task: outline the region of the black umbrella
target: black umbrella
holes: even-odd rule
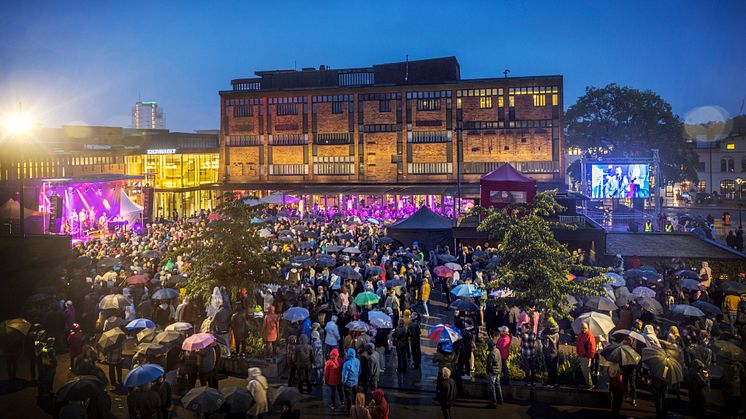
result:
[[[101,350],[104,351],[121,343],[125,337],[125,333],[119,328],[117,327],[104,332],[101,336],[98,341],[98,345]]]
[[[316,262],[317,260],[317,265],[324,267],[331,267],[336,265],[336,261],[334,259],[326,257],[317,257]]]
[[[452,309],[456,309],[460,311],[469,312],[478,312],[479,308],[475,303],[466,300],[460,299],[453,302],[450,306]]]
[[[382,237],[378,239],[379,242],[383,244],[389,244],[394,242],[395,240],[389,237]]]
[[[348,233],[340,233],[336,235],[338,236],[337,237],[342,240],[351,240],[355,237]]]
[[[715,345],[717,352],[718,357],[729,360],[736,361],[746,362],[746,352],[742,348],[735,344],[731,342],[723,340],[716,340]]]
[[[292,258],[292,263],[298,266],[306,267],[310,267],[315,265],[316,263],[315,259],[310,256],[304,255],[299,255],[301,256],[296,256]]]
[[[115,266],[121,263],[121,261],[117,258],[112,257],[108,257],[101,260],[97,263],[97,267],[103,269],[110,269]]]
[[[367,274],[370,275],[379,275],[385,273],[385,270],[379,266],[375,265],[371,266],[368,266],[366,269]]]
[[[349,265],[344,265],[333,270],[334,274],[344,279],[349,279],[360,280],[362,279],[362,275]]]
[[[613,344],[606,347],[601,351],[601,355],[608,361],[616,363],[621,366],[636,365],[640,362],[641,358],[640,354],[637,353],[632,346],[621,344]]]
[[[642,349],[642,360],[648,367],[654,377],[664,380],[670,384],[675,384],[683,381],[684,376],[681,364],[672,356],[661,348],[655,347],[646,347]]]
[[[301,234],[302,237],[307,238],[317,239],[319,238],[319,234],[317,232],[313,231],[306,231]]]
[[[331,252],[333,253],[338,252],[344,249],[345,248],[344,246],[334,245],[330,245],[325,247],[327,252]]]
[[[307,232],[309,229],[310,228],[304,225],[294,225],[291,229],[296,232]]]
[[[254,399],[251,395],[245,388],[233,386],[222,389],[225,400],[224,402],[229,413],[239,413],[248,411],[254,403]]]
[[[165,346],[163,347],[171,348],[176,346],[180,347],[184,340],[185,340],[185,336],[177,331],[166,330],[159,333],[154,337],[153,342]]]
[[[139,332],[138,332],[136,336],[138,343],[148,343],[152,342],[156,335],[155,329],[153,328],[146,328]]]
[[[438,260],[444,263],[451,262],[455,262],[458,258],[454,256],[447,254],[440,254],[442,255],[437,255]]]
[[[296,387],[291,387],[281,386],[275,390],[271,404],[275,406],[281,406],[287,403],[293,404],[298,400],[302,398],[302,396],[299,391]]]
[[[156,343],[140,343],[137,347],[137,352],[144,355],[159,355],[163,354],[168,351],[168,348],[160,344]]]
[[[722,314],[721,309],[714,305],[710,303],[703,301],[699,300],[692,303],[692,306],[699,308],[702,311],[713,316]]]
[[[88,266],[91,264],[92,260],[89,256],[81,256],[77,258],[76,258],[74,262],[75,267],[83,268]]]
[[[656,315],[663,315],[663,308],[660,303],[656,300],[652,298],[641,298],[636,301],[644,310]]]
[[[698,273],[691,270],[681,270],[676,272],[676,275],[680,276],[684,278],[688,278],[692,279],[699,280],[700,278]]]
[[[106,384],[99,379],[98,377],[90,375],[83,375],[74,378],[68,381],[59,388],[56,393],[57,399],[60,401],[84,401],[104,391]]]
[[[735,295],[746,294],[746,285],[738,282],[732,281],[725,281],[720,284],[720,288],[727,294],[731,294]]]
[[[182,404],[187,410],[198,413],[206,413],[215,411],[219,409],[225,401],[225,396],[217,390],[211,387],[198,387],[191,390],[182,397]]]

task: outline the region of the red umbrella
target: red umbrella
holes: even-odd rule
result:
[[[436,276],[443,277],[452,277],[454,272],[453,270],[445,266],[439,266],[433,269]]]
[[[131,285],[134,284],[145,284],[148,282],[148,278],[144,275],[134,275],[128,278],[127,279],[127,283]]]
[[[208,217],[208,221],[212,221],[221,219],[223,217],[219,214],[210,214]]]

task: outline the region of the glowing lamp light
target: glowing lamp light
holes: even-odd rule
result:
[[[7,133],[15,135],[24,134],[28,132],[32,123],[26,114],[20,112],[16,112],[5,116],[2,122],[3,126]]]
[[[111,210],[111,206],[107,199],[104,198],[103,201],[103,205],[106,210],[109,211]]]

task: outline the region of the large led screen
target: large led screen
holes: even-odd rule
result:
[[[591,165],[592,191],[592,198],[600,199],[611,198],[650,198],[649,164],[602,164],[602,165]]]

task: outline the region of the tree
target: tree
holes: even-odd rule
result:
[[[608,158],[619,157],[652,157],[651,149],[659,149],[660,165],[663,177],[666,181],[697,180],[696,168],[698,163],[698,157],[692,148],[686,144],[682,120],[672,113],[671,105],[650,90],[642,91],[632,88],[610,84],[603,88],[587,87],[584,95],[578,98],[577,102],[568,109],[565,115],[567,145],[578,147],[583,150],[589,150],[591,158],[602,157]],[[580,179],[580,167],[576,162],[568,171],[573,178]]]
[[[208,302],[214,286],[224,286],[235,292],[244,287],[250,290],[267,283],[277,283],[281,280],[279,269],[283,258],[281,254],[265,251],[263,241],[257,234],[262,225],[250,222],[252,218],[261,216],[261,206],[248,207],[239,199],[227,199],[213,211],[221,218],[209,222],[201,235],[189,239],[184,245],[192,260],[187,287],[188,294],[202,298]]]
[[[582,265],[568,250],[566,246],[556,241],[551,227],[573,228],[549,219],[563,209],[554,198],[556,191],[539,192],[532,203],[515,204],[502,209],[488,208],[478,208],[474,211],[485,217],[476,230],[483,232],[489,232],[490,239],[499,243],[497,255],[500,261],[494,272],[495,278],[489,285],[495,288],[506,288],[514,291],[510,303],[525,309],[533,307],[552,316],[567,317],[567,296],[584,297],[592,295],[602,295],[603,275],[580,282],[567,280],[572,270],[590,273],[604,271],[604,269]]]

